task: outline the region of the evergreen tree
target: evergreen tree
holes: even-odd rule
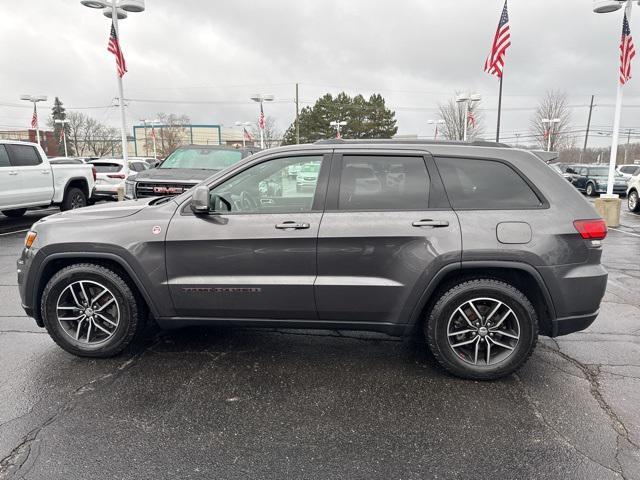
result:
[[[395,113],[386,107],[384,98],[378,94],[374,94],[367,100],[362,95],[350,96],[343,92],[334,97],[330,94],[326,94],[318,99],[313,107],[304,107],[301,111],[299,117],[300,143],[311,143],[320,139],[335,138],[337,132],[329,123],[333,121],[343,121],[347,124],[341,128],[341,137],[349,139],[379,139],[390,138],[397,133],[397,122],[395,118]],[[283,140],[283,145],[295,144],[296,140],[295,121],[286,131]]]
[[[64,139],[60,132],[64,126],[64,133],[67,139],[67,152],[69,156],[74,156],[73,146],[69,140],[70,132],[69,124],[62,124],[54,122],[57,120],[66,120],[66,110],[63,106],[63,104],[58,97],[55,97],[54,104],[52,108],[52,124],[54,133],[54,137],[58,143],[57,154],[61,156],[65,154],[64,143]]]

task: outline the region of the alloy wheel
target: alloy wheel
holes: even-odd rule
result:
[[[637,191],[633,191],[629,194],[628,199],[628,209],[631,211],[635,211],[638,209],[638,205],[639,199]]]
[[[56,306],[56,313],[59,324],[66,334],[82,344],[92,345],[102,343],[110,339],[117,330],[120,320],[120,308],[114,294],[105,286],[95,281],[84,280],[71,283],[59,295]]]
[[[75,209],[84,207],[85,206],[85,202],[82,194],[78,193],[76,193],[72,196],[71,201],[71,209]]]
[[[519,341],[521,332],[519,319],[512,309],[503,302],[493,298],[481,297],[466,301],[457,307],[449,319],[447,327],[447,337],[450,347],[461,360],[469,364],[481,366],[489,366],[504,361],[512,355]]]

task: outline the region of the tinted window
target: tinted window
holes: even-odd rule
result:
[[[203,169],[220,170],[230,166],[236,163],[242,159],[242,152],[236,149],[230,150],[210,148],[182,148],[173,152],[158,168],[167,169]]]
[[[89,162],[96,167],[96,173],[114,173],[118,172],[122,169],[122,165],[117,163],[101,162]]]
[[[353,156],[345,155],[341,176],[338,208],[342,210],[420,210],[428,208],[429,185],[430,181],[423,158],[419,157],[365,156]]]
[[[533,191],[521,177],[510,167],[499,162],[482,160],[443,158],[437,158],[436,162],[445,185],[450,202],[454,208],[487,209],[527,208],[540,206],[541,202]]]
[[[35,148],[27,145],[8,144],[5,145],[10,157],[10,162],[12,166],[20,167],[21,166],[31,166],[38,165],[43,162]]]
[[[129,165],[130,169],[136,172],[138,172],[142,171],[142,169],[140,165],[136,162],[131,162]]]
[[[10,166],[9,158],[5,148],[4,145],[0,145],[0,167],[6,167]]]
[[[609,172],[609,168],[607,167],[600,167],[596,168],[590,168],[589,171],[589,176],[608,176]]]

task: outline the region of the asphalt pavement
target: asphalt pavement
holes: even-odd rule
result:
[[[20,309],[14,264],[22,245],[25,228],[46,211],[29,212],[23,220],[0,219],[0,479],[160,479],[347,478],[352,479],[485,478],[640,479],[640,217],[624,212],[621,228],[611,230],[605,242],[603,260],[611,275],[600,317],[589,330],[556,339],[542,338],[531,360],[515,375],[496,382],[475,382],[456,379],[441,370],[418,339],[397,339],[381,335],[336,331],[302,331],[219,328],[149,333],[144,343],[132,352],[110,360],[80,359],[64,352]]]

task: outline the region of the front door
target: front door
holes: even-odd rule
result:
[[[48,164],[44,163],[39,153],[35,147],[29,145],[13,144],[4,144],[9,156],[9,160],[12,167],[11,171],[16,173],[14,175],[14,185],[18,187],[17,203],[24,205],[42,205],[51,202],[53,195],[53,177],[51,168]]]
[[[338,154],[334,160],[325,214],[322,220],[318,242],[318,277],[316,281],[316,298],[319,318],[323,320],[392,324],[405,322],[429,280],[445,264],[460,262],[461,236],[457,217],[448,205],[438,175],[433,176],[440,186],[433,188],[426,162],[433,163],[429,157],[411,153],[400,154],[392,152],[388,154]]]
[[[185,317],[287,319],[313,320],[317,318],[313,287],[316,274],[316,246],[326,190],[330,157],[321,155],[274,158],[251,166],[212,188],[210,192],[211,204],[217,213],[205,216],[193,214],[188,205],[177,212],[170,224],[166,239],[166,264],[170,290],[177,315]],[[300,171],[295,177],[290,175],[290,171]]]

